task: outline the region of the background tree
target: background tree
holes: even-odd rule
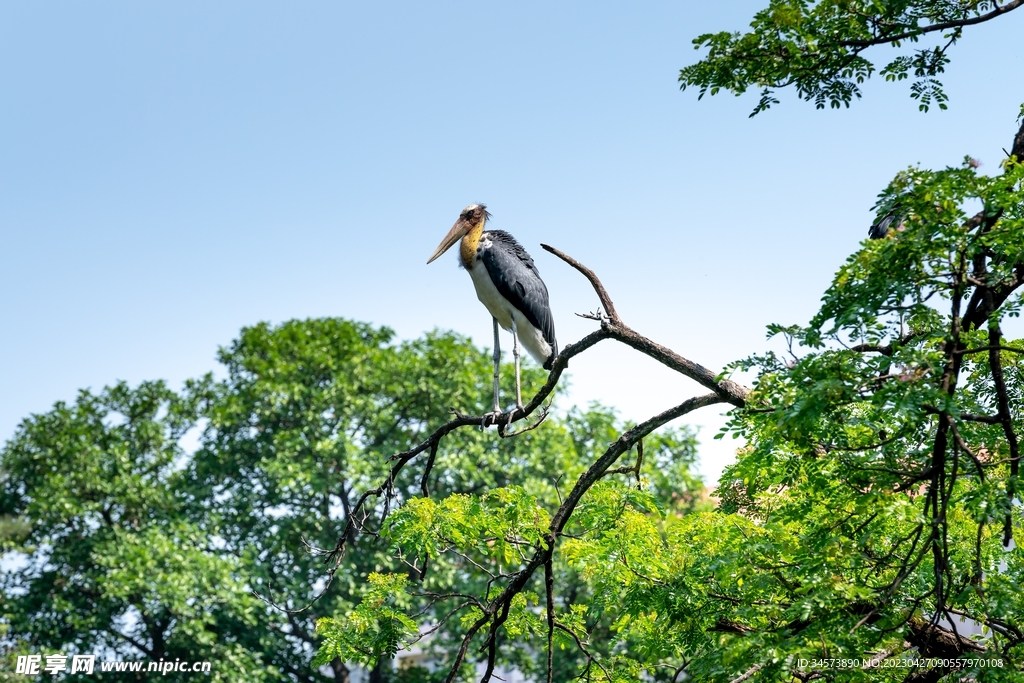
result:
[[[331,318],[248,328],[221,356],[229,377],[203,388],[209,420],[202,449],[196,453],[190,473],[202,506],[218,510],[218,527],[228,552],[243,557],[254,590],[292,611],[315,602],[310,610],[283,612],[288,622],[282,631],[294,657],[287,669],[298,676],[315,643],[314,622],[319,617],[353,609],[366,595],[375,600],[379,589],[362,581],[371,574],[389,571],[415,579],[428,575],[407,604],[427,622],[442,617],[446,608],[437,595],[485,590],[491,578],[474,566],[468,553],[445,562],[404,547],[394,554],[375,534],[356,534],[354,525],[345,532],[350,550],[326,578],[322,556],[308,551],[308,547],[331,547],[344,524],[372,512],[378,515],[426,493],[442,497],[482,496],[509,488],[557,501],[557,481],[582,467],[618,425],[611,412],[599,408],[571,413],[566,420],[552,420],[518,438],[502,440],[473,429],[453,433],[425,471],[395,476],[388,484],[389,495],[375,508],[354,509],[358,495],[387,477],[390,456],[410,447],[450,418],[449,403],[482,413],[490,400],[490,358],[458,335],[433,333],[420,340],[392,345],[391,331]],[[682,509],[700,500],[702,484],[688,473],[695,456],[695,440],[685,432],[674,432],[659,441],[663,490]],[[322,658],[343,681],[350,661],[362,661],[384,678],[378,659],[359,656],[372,637],[364,630],[354,642],[354,650]],[[431,648],[443,662],[452,633],[442,630],[432,634]],[[532,653],[510,649],[504,661],[531,670]],[[524,373],[524,386],[539,385],[544,372],[531,368]],[[567,578],[582,598],[587,588],[576,578]],[[378,639],[393,632],[383,628]]]
[[[353,607],[368,592],[362,578],[373,572],[428,573],[429,591],[481,590],[488,578],[461,561],[425,566],[415,554],[396,557],[372,535],[352,535],[350,552],[326,586],[323,559],[306,547],[332,544],[352,508],[351,498],[387,472],[389,453],[412,445],[449,416],[444,399],[482,411],[490,400],[490,356],[456,335],[435,332],[417,340],[397,344],[389,330],[334,318],[249,327],[220,354],[227,376],[192,381],[179,396],[161,383],[121,384],[26,420],[0,454],[5,563],[2,569],[4,642],[17,654],[96,652],[109,659],[176,659],[213,662],[217,680],[347,680],[350,668],[342,658],[328,659],[325,670],[311,666],[316,618]],[[397,505],[424,492],[470,495],[514,485],[556,500],[559,478],[590,459],[619,425],[611,411],[594,406],[548,422],[516,439],[501,440],[475,430],[459,432],[436,455],[431,477],[397,477],[391,487]],[[688,473],[696,453],[694,437],[682,431],[665,434],[660,452],[666,466],[659,476],[666,494],[682,510],[702,501],[702,484]],[[510,650],[504,660],[528,671],[534,665],[532,653]],[[427,618],[438,602],[425,592],[409,602]],[[454,634],[441,628],[429,643],[442,657]],[[287,608],[303,608],[323,593],[309,610],[275,610],[251,594],[252,589]],[[588,593],[584,581],[568,572],[561,579],[582,597]],[[372,677],[380,681],[397,675],[385,666],[375,666]],[[542,372],[529,368],[524,375],[527,386],[540,384]],[[181,446],[201,432],[199,449],[190,455]],[[561,664],[568,670],[576,666],[570,657]]]
[[[74,405],[58,403],[51,412],[27,419],[1,453],[0,513],[7,522],[2,540],[6,558],[0,577],[3,587],[3,619],[13,654],[95,653],[102,659],[218,661],[213,680],[278,680],[278,670],[260,656],[262,605],[247,592],[238,559],[219,552],[210,531],[187,513],[186,484],[180,438],[196,423],[196,406],[155,381],[132,389],[122,383],[96,394],[82,391]],[[92,676],[77,673],[68,680],[86,680]],[[184,674],[168,674],[171,681]]]
[[[1023,129],[1001,176],[983,176],[972,161],[939,171],[912,169],[898,175],[879,200],[882,206],[899,202],[907,215],[887,239],[867,241],[839,272],[810,325],[772,328],[788,340],[789,353],[755,356],[735,366],[757,372],[749,392],[643,337],[624,324],[594,273],[550,247],[593,281],[606,313],[593,315],[601,329],[564,349],[540,393],[511,419],[527,417],[541,402],[571,358],[606,338],[620,340],[713,389],[618,435],[597,458],[569,473],[568,494],[554,501],[516,486],[479,495],[417,498],[374,522],[394,551],[432,558],[471,557],[473,566],[491,578],[485,591],[442,595],[464,630],[447,681],[469,677],[464,662],[481,657],[484,681],[491,679],[503,643],[548,654],[547,680],[555,680],[555,652],[573,648],[583,659],[577,675],[596,681],[677,680],[683,675],[714,681],[818,679],[935,681],[967,665],[978,680],[1022,680],[1024,565],[1011,541],[1022,521],[1019,482],[1023,342],[1005,339],[1003,324],[1020,312],[1024,271],[1024,166],[1017,164]],[[717,512],[671,516],[644,479],[643,440],[653,429],[694,409],[728,400],[736,406],[729,429],[748,443],[724,476]],[[418,590],[406,578],[375,574],[372,594],[343,619],[323,619],[321,656],[374,658],[416,638],[419,627],[405,604]],[[484,418],[459,415],[412,449],[396,455],[389,478],[404,473],[404,464],[444,446],[449,435]],[[589,583],[585,601],[557,583],[561,564]],[[814,661],[837,658],[856,662],[852,669],[832,669]],[[937,658],[937,664],[891,666],[899,658]],[[984,627],[985,637],[964,630],[965,617]],[[635,445],[633,464],[614,466]],[[341,558],[347,542],[341,538],[330,558]],[[373,649],[356,647],[374,633]]]
[[[542,391],[510,420],[523,419],[538,407],[571,358],[606,338],[623,342],[713,390],[620,433],[556,504],[516,491],[465,500],[415,500],[380,523],[394,549],[413,547],[423,555],[476,552],[495,589],[453,603],[465,631],[447,680],[460,679],[464,660],[481,657],[489,681],[500,646],[511,638],[548,651],[547,680],[555,680],[555,651],[574,648],[583,655],[580,678],[609,681],[695,677],[700,680],[938,680],[967,665],[977,680],[1022,680],[1021,563],[1013,537],[1022,520],[1019,498],[1020,358],[1024,345],[1005,336],[1003,327],[1020,311],[1024,274],[1022,178],[1024,127],[1020,128],[999,176],[982,176],[973,160],[937,172],[912,168],[898,175],[878,200],[883,213],[898,205],[906,217],[886,239],[864,245],[840,271],[810,325],[771,328],[788,341],[789,355],[757,355],[733,367],[757,373],[752,392],[639,335],[622,321],[594,273],[564,254],[545,246],[591,280],[603,307],[599,330],[564,349]],[[946,31],[944,46],[897,57],[882,70],[891,81],[916,75],[912,93],[923,110],[946,101],[936,77],[964,27],[1003,15],[1021,3],[928,3],[775,2],[758,14],[748,35],[708,34],[694,42],[711,48],[707,59],[681,72],[682,85],[740,93],[754,84],[764,89],[755,114],[775,103],[774,89],[790,85],[818,106],[848,104],[875,67],[861,54],[875,45],[913,41]],[[677,518],[664,515],[643,490],[605,477],[641,473],[644,459],[639,447],[632,465],[614,465],[654,429],[695,409],[722,401],[734,405],[730,430],[748,443],[724,476],[719,510]],[[408,585],[377,576],[377,592],[346,618],[324,620],[322,655],[347,650],[368,624],[407,619],[376,645],[392,649],[416,631],[402,607]],[[461,415],[400,456],[393,473],[424,452],[434,453],[449,433],[481,420]],[[591,582],[588,602],[573,600],[554,580],[559,561]],[[510,565],[495,537],[528,550]],[[611,612],[613,628],[599,636],[612,649],[597,652],[598,624]],[[892,666],[895,656],[939,658],[909,667]],[[857,664],[841,671],[813,661],[844,657]],[[983,635],[965,631],[963,618],[983,627]],[[328,556],[343,557],[344,538]],[[504,516],[511,501],[516,523]],[[449,545],[453,525],[461,542]]]
[[[446,679],[492,678],[497,665],[509,663],[550,682],[576,676],[589,680],[937,680],[953,672],[948,660],[983,655],[989,667],[971,673],[981,680],[1021,679],[1020,552],[1008,544],[1019,527],[1020,343],[1003,333],[1019,310],[1024,261],[1020,240],[1022,128],[1001,176],[985,177],[970,163],[936,172],[910,168],[883,192],[879,206],[907,211],[900,230],[859,250],[837,276],[818,315],[807,325],[772,328],[790,342],[790,354],[761,354],[736,365],[757,375],[749,390],[642,336],[623,322],[593,272],[549,247],[593,282],[602,306],[598,330],[564,350],[528,405],[507,415],[515,440],[478,432],[486,397],[486,356],[442,334],[410,345],[391,344],[389,332],[333,320],[251,328],[224,355],[229,378],[195,383],[182,398],[166,393],[151,407],[133,413],[133,398],[89,409],[90,397],[27,421],[3,453],[5,542],[28,560],[5,571],[4,629],[12,642],[121,647],[126,654],[190,647],[299,681],[329,676],[306,664],[316,628],[322,637],[316,661],[344,679],[348,659],[374,664],[430,631]],[[848,104],[874,68],[862,55],[871,46],[940,35],[954,42],[964,27],[1007,13],[1020,3],[779,3],[757,17],[751,34],[705,36],[709,58],[683,72],[683,84],[706,90],[764,88],[757,112],[774,103],[773,89],[790,85],[819,106]],[[609,338],[627,344],[710,390],[636,425],[618,425],[606,415],[580,414],[533,428],[572,357]],[[694,410],[720,403],[733,405],[731,429],[748,443],[725,478],[717,511],[703,510],[698,486],[684,475],[693,447],[688,433],[656,435],[654,431]],[[946,102],[935,77],[944,69],[946,46],[895,59],[882,72],[896,80],[913,73],[920,106]],[[207,416],[202,450],[190,460],[176,444],[184,428]],[[892,655],[940,657],[939,663],[904,669],[884,665]],[[269,609],[240,590],[251,586],[283,607],[312,607],[296,612]],[[987,638],[971,638],[956,625],[963,615],[987,627]],[[839,670],[812,662],[825,657],[851,657],[857,667]],[[68,502],[51,511],[49,501],[62,492]],[[88,550],[76,558],[61,540]]]

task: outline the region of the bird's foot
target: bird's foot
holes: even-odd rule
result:
[[[512,410],[508,415],[508,420],[506,423],[497,425],[499,434],[502,438],[510,438],[537,428],[545,421],[548,415],[549,406],[542,406],[540,412],[539,418],[533,423],[517,431],[509,431],[512,421],[518,416],[526,417],[517,410]]]
[[[500,436],[505,437],[506,435],[506,431],[510,428],[512,423],[517,417],[517,415],[525,415],[525,410],[523,405],[520,402],[515,409],[511,410],[507,413],[507,419],[503,425],[499,424],[498,429]]]
[[[481,423],[481,431],[484,431],[488,426],[497,425],[503,413],[500,409],[495,409],[494,411],[484,414]]]

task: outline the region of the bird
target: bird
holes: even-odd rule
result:
[[[532,258],[510,233],[499,230],[483,230],[491,216],[484,204],[471,204],[464,209],[451,229],[427,261],[428,265],[460,241],[459,264],[470,274],[478,298],[492,315],[494,334],[494,393],[493,412],[488,415],[495,419],[502,414],[499,402],[499,371],[500,361],[499,326],[512,334],[515,371],[516,407],[522,410],[519,342],[545,370],[550,370],[558,352],[554,323],[547,289]]]
[[[888,236],[891,227],[896,230],[900,230],[907,212],[900,204],[896,204],[879,220],[870,227],[868,233],[869,239],[882,239]]]

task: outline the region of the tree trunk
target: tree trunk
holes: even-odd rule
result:
[[[379,659],[374,667],[370,672],[368,683],[384,683],[385,679],[385,673],[390,666],[390,662],[386,662],[383,658]]]
[[[338,683],[349,683],[350,679],[350,671],[341,660],[340,658],[336,657],[329,663],[333,672],[334,678]]]

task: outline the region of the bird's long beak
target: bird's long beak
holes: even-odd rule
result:
[[[460,218],[454,225],[427,262],[427,264],[431,263],[443,254],[468,233],[470,226],[468,222]]]

